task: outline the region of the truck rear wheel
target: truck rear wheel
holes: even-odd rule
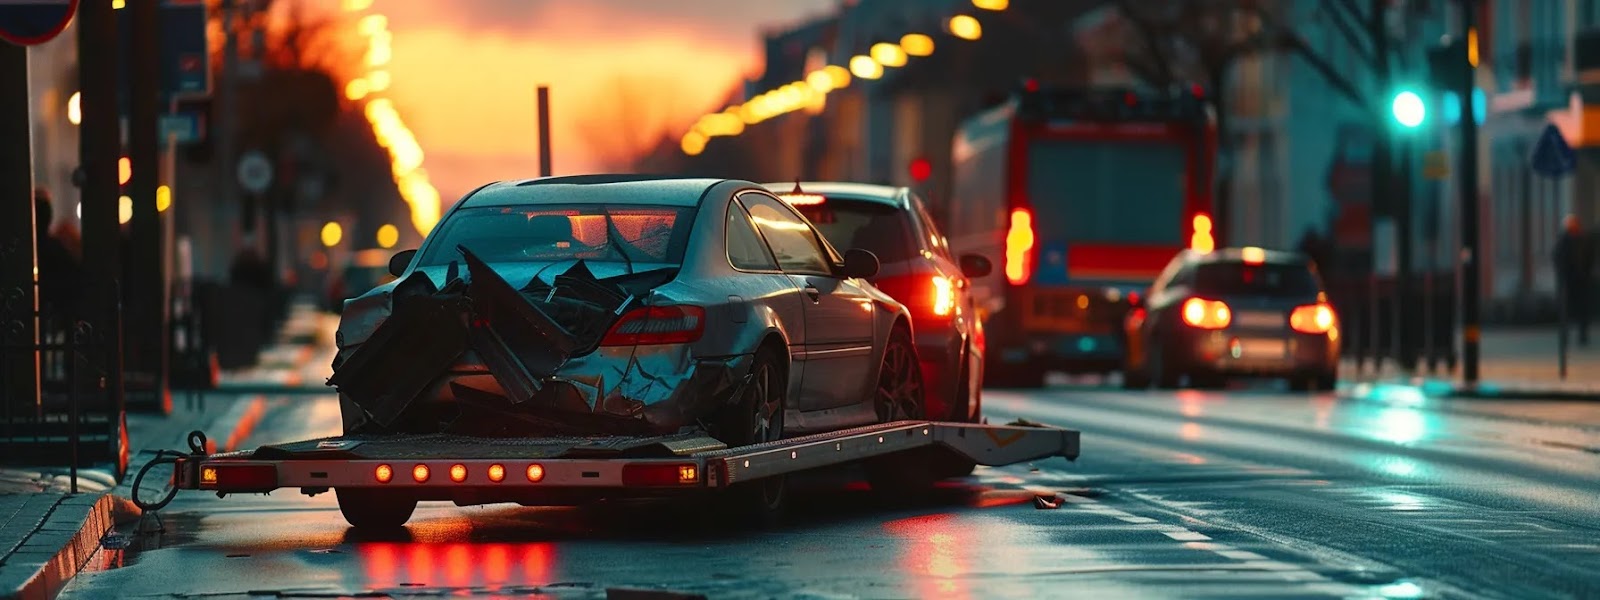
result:
[[[395,529],[403,526],[413,514],[417,504],[417,499],[397,496],[393,491],[356,488],[339,488],[334,491],[340,511],[347,522],[353,527],[360,529],[374,530]]]

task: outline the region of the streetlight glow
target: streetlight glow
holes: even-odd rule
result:
[[[69,99],[67,106],[67,114],[69,122],[73,125],[80,125],[82,116],[81,109],[81,92],[74,92]]]
[[[829,76],[832,80],[832,89],[836,90],[846,88],[849,84],[851,80],[851,74],[847,68],[837,65],[829,65],[823,69]]]
[[[932,38],[928,35],[916,33],[912,33],[902,37],[900,41],[900,46],[908,56],[923,57],[931,55],[934,51],[935,46]]]
[[[156,191],[156,207],[159,212],[164,212],[169,209],[172,203],[172,191],[170,187],[165,185],[159,185]]]
[[[330,221],[325,224],[321,231],[320,235],[322,243],[327,247],[332,247],[338,245],[342,238],[342,228],[338,222]]]
[[[705,148],[708,140],[705,135],[692,131],[684,135],[681,142],[681,149],[686,155],[693,156],[701,154]]]
[[[951,34],[962,39],[972,41],[979,40],[982,36],[982,27],[980,22],[974,17],[965,14],[952,17],[949,21],[949,29]]]
[[[885,67],[900,67],[905,65],[907,61],[907,54],[901,47],[896,44],[888,43],[879,43],[872,46],[870,52],[871,58],[876,62]]]
[[[883,73],[882,65],[876,62],[872,57],[863,55],[857,55],[852,58],[850,62],[850,71],[854,76],[858,78],[871,80],[880,78]]]
[[[379,246],[385,249],[391,248],[398,243],[399,233],[398,228],[391,224],[385,224],[379,228],[376,235],[376,239]]]
[[[125,195],[119,197],[119,224],[127,224],[131,220],[133,213],[133,202],[131,197]]]
[[[1007,9],[1009,5],[1009,0],[972,0],[972,4],[978,9],[994,11],[1003,11]]]

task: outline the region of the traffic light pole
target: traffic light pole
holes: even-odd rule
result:
[[[104,378],[89,383],[109,399],[109,411],[116,419],[124,412],[120,280],[122,274],[118,164],[121,146],[116,74],[118,31],[114,9],[110,2],[85,2],[80,4],[77,18],[81,116],[79,154],[84,175],[82,189],[82,230],[84,263],[88,278],[85,320],[91,325],[96,355],[102,362]]]
[[[158,0],[134,0],[128,4],[131,15],[130,108],[128,129],[129,155],[133,166],[130,182],[132,204],[130,258],[124,295],[127,299],[131,370],[152,379],[140,388],[140,400],[155,402],[153,406],[139,406],[165,412],[166,370],[166,342],[164,267],[161,258],[161,225],[156,196],[160,173],[158,126],[161,88],[158,43],[160,31]]]
[[[34,271],[36,253],[31,148],[30,90],[26,47],[0,41],[0,149],[0,197],[8,200],[0,203],[0,370],[0,412],[15,417],[37,414],[40,399],[39,338],[35,313],[37,305]]]
[[[1480,226],[1478,182],[1478,128],[1474,103],[1475,71],[1464,54],[1460,57],[1462,70],[1467,74],[1459,83],[1458,99],[1461,104],[1460,175],[1461,201],[1461,293],[1462,359],[1464,383],[1470,386],[1477,384],[1479,377],[1480,341],[1480,274]],[[1476,0],[1460,0],[1462,9],[1463,39],[1467,39],[1475,29]]]
[[[548,177],[552,175],[552,168],[549,93],[549,86],[538,86],[537,91],[537,105],[538,139],[540,158],[540,177]]]

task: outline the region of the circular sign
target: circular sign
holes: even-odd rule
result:
[[[251,193],[263,193],[272,182],[273,170],[271,163],[264,154],[258,151],[251,151],[244,154],[240,160],[237,174],[240,185],[247,191]]]
[[[16,45],[27,46],[42,44],[55,38],[64,31],[71,21],[78,7],[78,0],[29,0],[21,2],[0,2],[0,39]]]

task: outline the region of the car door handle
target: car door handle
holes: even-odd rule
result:
[[[820,302],[820,290],[809,284],[804,287],[805,294],[814,302]]]

